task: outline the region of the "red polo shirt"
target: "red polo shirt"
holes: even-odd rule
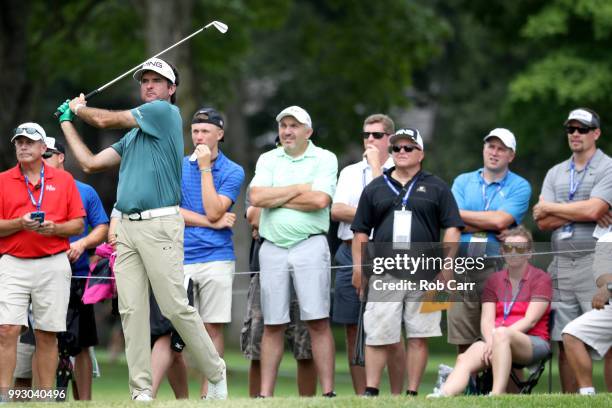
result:
[[[532,329],[527,332],[527,334],[541,337],[545,340],[549,340],[549,333],[548,326],[550,310],[550,301],[552,300],[552,281],[550,276],[545,272],[529,264],[527,270],[520,282],[521,287],[514,303],[511,308],[507,317],[504,322],[504,303],[508,308],[512,301],[512,289],[507,270],[506,269],[493,273],[486,281],[482,297],[482,302],[496,302],[496,310],[495,327],[504,326],[509,327],[517,321],[525,317],[526,312],[530,302],[543,301],[549,302],[549,304],[544,314]]]
[[[45,220],[50,220],[56,223],[63,223],[72,219],[83,217],[86,215],[80,196],[73,177],[67,172],[44,165],[44,193],[40,211],[45,211]],[[56,236],[45,236],[32,231],[23,230],[5,237],[0,237],[0,254],[8,254],[21,258],[32,258],[55,254],[69,249],[69,239]],[[7,220],[19,218],[28,213],[36,211],[36,207],[32,202],[26,188],[25,179],[18,165],[0,174],[0,219]],[[36,203],[43,189],[35,186],[30,183],[29,187]]]

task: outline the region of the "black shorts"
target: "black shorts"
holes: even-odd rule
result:
[[[83,304],[82,297],[86,281],[85,279],[73,279],[71,283],[70,298],[67,314],[66,331],[58,334],[58,339],[60,350],[65,349],[69,355],[75,356],[81,352],[84,348],[95,346],[99,344],[93,304]]]
[[[156,341],[161,337],[170,334],[171,338],[171,350],[181,353],[185,346],[185,344],[180,336],[176,331],[169,320],[162,314],[158,304],[153,294],[152,290],[150,290],[150,311],[151,347],[153,347]],[[193,282],[189,280],[187,291],[190,306],[193,306],[194,299],[193,294]]]

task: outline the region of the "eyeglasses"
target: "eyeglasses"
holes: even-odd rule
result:
[[[526,245],[520,245],[508,243],[504,243],[503,245],[502,243],[502,251],[505,253],[510,253],[514,250],[517,254],[524,254],[530,251],[530,247]]]
[[[566,126],[566,128],[565,128],[568,135],[570,135],[577,131],[580,134],[586,134],[590,132],[593,128],[589,127],[582,127],[570,126]]]
[[[411,153],[414,150],[418,150],[416,147],[407,145],[392,145],[391,148],[392,152],[398,153],[402,151],[402,150],[407,153]]]
[[[32,135],[37,134],[41,136],[37,129],[33,128],[21,127],[19,127],[14,129],[14,135],[22,134],[24,133]]]
[[[388,135],[388,133],[382,132],[364,132],[366,131],[362,132],[362,135],[364,139],[368,139],[370,135],[376,139],[380,139],[387,135]]]

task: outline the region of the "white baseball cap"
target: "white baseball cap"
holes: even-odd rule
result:
[[[157,73],[169,80],[173,84],[175,85],[176,77],[172,68],[168,63],[161,59],[157,58],[151,58],[146,61],[143,64],[133,75],[134,79],[140,83],[142,76],[145,71],[152,71]]]
[[[489,138],[494,137],[499,138],[506,147],[512,149],[516,153],[517,146],[515,137],[513,133],[509,130],[504,128],[496,128],[491,130],[487,136],[485,136],[483,140],[486,142]]]
[[[276,117],[277,122],[280,122],[283,118],[287,116],[291,116],[295,118],[299,122],[306,125],[312,129],[312,122],[309,114],[302,108],[298,106],[290,106],[281,111]]]
[[[16,138],[20,136],[24,136],[32,140],[36,141],[40,140],[44,143],[46,143],[46,134],[43,128],[39,124],[32,122],[21,123],[17,128],[14,129],[14,134],[11,140],[12,144]]]
[[[424,151],[424,143],[419,131],[417,129],[409,128],[403,128],[396,131],[389,139],[389,144],[394,144],[396,141],[404,139],[412,141],[418,145],[421,151]]]

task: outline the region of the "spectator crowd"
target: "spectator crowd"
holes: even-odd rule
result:
[[[497,127],[481,138],[483,167],[458,175],[450,185],[427,170],[426,146],[418,128],[397,128],[389,115],[378,113],[365,117],[359,139],[363,144],[363,158],[339,171],[336,155],[312,142],[313,122],[307,110],[291,105],[277,114],[277,146],[258,158],[253,179],[245,186],[245,171],[222,151],[226,126],[223,115],[212,107],[202,107],[191,116],[191,153],[184,157],[182,117],[175,103],[180,82],[178,69],[160,58],[151,58],[134,74],[143,104],[126,111],[113,111],[89,106],[83,94],[62,103],[58,108],[61,134],[32,122],[22,123],[9,135],[15,147],[16,165],[0,174],[0,401],[8,401],[16,389],[54,390],[65,364],[73,366],[73,397],[82,400],[92,399],[92,382],[98,338],[93,305],[85,302],[93,250],[101,244],[109,246],[124,337],[131,399],[144,402],[153,400],[166,376],[177,398],[188,398],[186,347],[190,364],[202,374],[200,398],[227,399],[224,327],[232,317],[232,286],[237,266],[231,228],[243,217],[232,212],[243,186],[247,187],[245,218],[253,231],[249,263],[251,274],[240,346],[250,363],[249,394],[257,398],[273,397],[286,339],[297,362],[299,395],[316,396],[335,397],[335,347],[331,323],[342,324],[349,370],[355,395],[377,397],[386,366],[392,394],[417,395],[429,359],[429,339],[442,336],[442,315],[446,313],[448,343],[456,347],[457,359],[454,369],[442,377],[430,397],[448,397],[465,393],[482,370],[492,373],[491,395],[512,392],[513,365],[529,366],[551,357],[551,347],[556,344],[562,392],[593,394],[592,359],[604,359],[604,377],[608,393],[612,390],[612,159],[596,146],[602,134],[600,115],[588,108],[572,109],[563,123],[571,156],[548,171],[539,187],[509,169],[519,150],[512,130]],[[431,280],[444,285],[453,280],[473,284],[473,291],[449,303],[431,301],[440,292],[376,290],[366,265],[369,251],[387,244],[391,251],[407,251],[413,244],[436,244],[452,257],[480,257],[485,267],[460,274],[445,266]],[[63,169],[69,154],[87,174],[120,167],[113,213],[106,213],[96,191]],[[74,123],[77,119],[89,127],[127,129],[125,135],[110,147],[95,153],[84,143]],[[551,232],[552,261],[546,272],[532,264],[537,252],[531,233],[521,224],[530,216],[541,231]],[[399,286],[403,276],[384,274],[385,287]],[[338,222],[337,237],[330,237],[330,222]],[[329,238],[339,241],[335,254],[330,252]],[[531,194],[540,197],[529,213]]]

